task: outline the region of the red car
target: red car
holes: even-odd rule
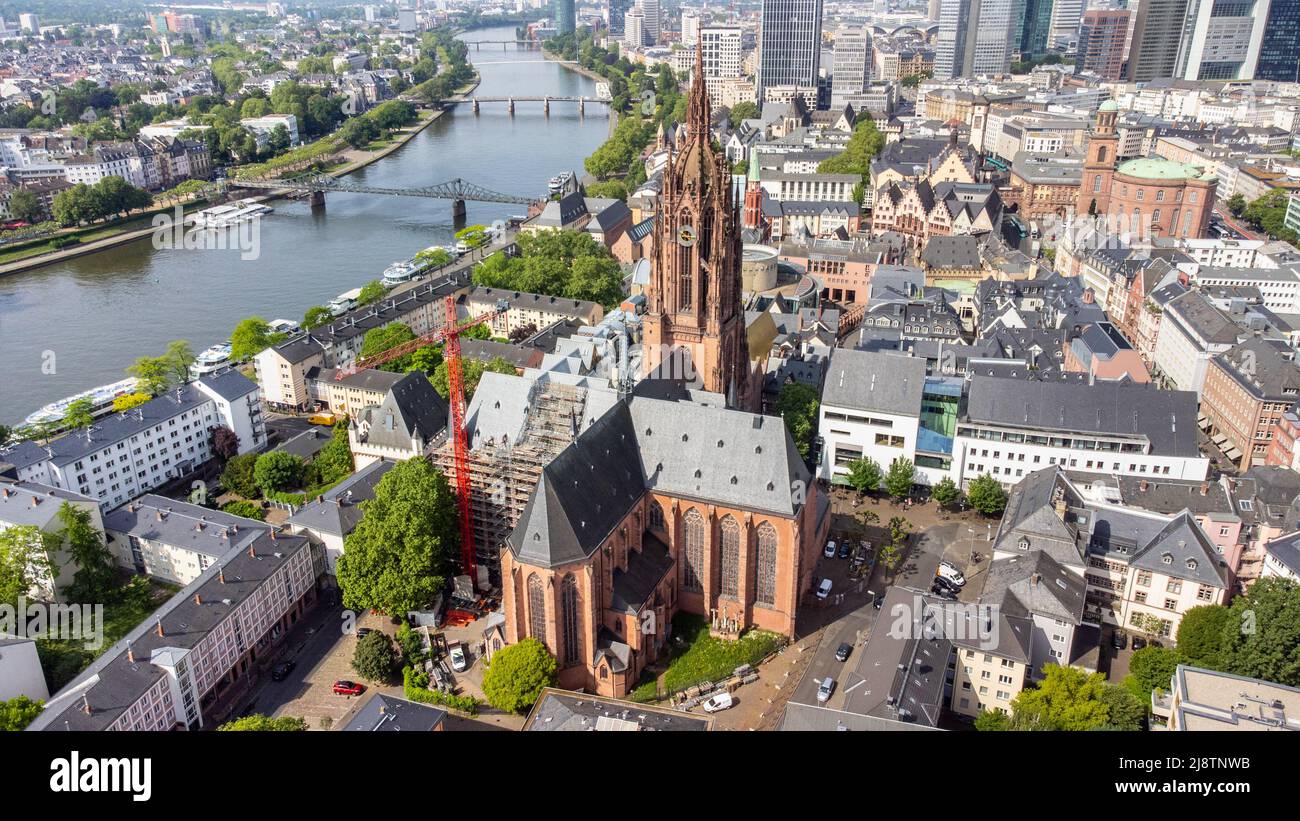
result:
[[[341,679],[333,684],[333,693],[337,694],[350,696],[363,694],[365,688],[363,685]]]

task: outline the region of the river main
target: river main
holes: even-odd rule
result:
[[[196,351],[226,339],[236,323],[249,315],[300,320],[305,310],[379,276],[387,265],[434,244],[449,244],[455,230],[447,200],[331,193],[324,209],[314,210],[300,200],[279,200],[260,226],[260,252],[256,259],[243,260],[239,250],[157,250],[148,239],[0,280],[0,422],[15,424],[47,402],[124,377],[123,369],[141,355],[160,355],[170,339],[188,339]],[[582,161],[606,138],[608,125],[605,107],[590,107],[584,119],[574,104],[556,103],[545,118],[540,104],[520,103],[513,118],[502,104],[486,104],[477,116],[466,105],[446,113],[399,150],[348,178],[378,186],[413,187],[460,177],[493,191],[544,196],[548,179],[563,170],[581,170]],[[483,95],[595,95],[595,82],[558,64],[544,61],[539,51],[486,45],[469,53],[483,80],[475,93]],[[469,202],[467,218],[470,223],[488,223],[523,211],[522,206]],[[475,30],[462,36],[465,41],[514,39],[514,27]]]

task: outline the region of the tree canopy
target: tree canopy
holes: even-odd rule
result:
[[[865,179],[869,173],[871,161],[879,155],[885,144],[885,138],[878,130],[871,116],[862,116],[855,125],[849,141],[843,152],[820,163],[818,167],[818,173],[857,174]]]
[[[623,298],[623,274],[618,262],[607,249],[586,232],[562,230],[520,236],[517,241],[519,252],[516,257],[497,252],[485,260],[474,270],[473,281],[477,285],[594,302],[607,308],[617,305]]]
[[[1078,668],[1049,664],[1044,667],[1045,677],[1038,685],[1021,691],[1011,702],[1011,715],[1008,720],[986,719],[984,729],[1001,729],[1023,731],[1076,731],[1106,729],[1139,730],[1145,714],[1144,708],[1129,690],[1107,682],[1104,675],[1097,673],[1088,674]]]
[[[879,490],[884,477],[883,469],[871,456],[851,461],[848,466],[849,471],[848,478],[849,484],[861,493],[870,493]]]
[[[355,610],[375,609],[388,614],[402,614],[427,606],[444,586],[446,574],[453,569],[458,555],[459,539],[454,495],[445,476],[422,457],[396,464],[377,484],[374,498],[361,503],[363,517],[353,532],[345,538],[345,550],[337,565],[337,578],[342,589],[344,607]]]
[[[256,732],[279,731],[305,731],[309,728],[304,718],[286,716],[274,718],[259,714],[253,714],[224,723],[217,728],[218,731],[241,731]]]
[[[810,456],[814,438],[816,434],[820,401],[817,391],[806,384],[791,382],[782,386],[778,396],[777,407],[778,414],[782,417],[801,456],[806,459]]]
[[[972,507],[984,515],[993,516],[1000,515],[1005,508],[1007,500],[1007,493],[1000,483],[987,474],[982,474],[971,482],[966,492],[966,496]]]

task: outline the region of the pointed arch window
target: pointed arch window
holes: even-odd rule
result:
[[[566,667],[578,664],[581,660],[581,640],[579,632],[579,599],[577,582],[573,574],[569,574],[564,579],[561,586],[561,600],[563,635],[563,660]]]
[[[665,514],[662,505],[656,501],[652,500],[650,504],[648,522],[651,528],[660,532],[666,532]]]
[[[543,583],[538,574],[534,573],[528,577],[527,584],[529,627],[529,636],[545,643],[546,637],[545,596]]]
[[[738,598],[739,594],[740,559],[740,528],[736,520],[728,514],[722,521],[720,526],[721,542],[720,554],[721,574],[721,595]]]
[[[703,590],[702,582],[704,570],[704,546],[705,526],[703,517],[696,508],[691,508],[683,518],[684,544],[684,556],[683,589],[698,592]]]
[[[776,529],[767,521],[761,523],[757,529],[755,599],[757,604],[771,606],[775,604],[777,581],[777,564],[778,542]]]

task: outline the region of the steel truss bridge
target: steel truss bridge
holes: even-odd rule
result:
[[[453,203],[453,217],[464,217],[466,201],[534,205],[539,198],[499,193],[459,178],[427,186],[404,188],[385,187],[352,182],[317,172],[273,180],[246,180],[230,179],[225,182],[227,186],[237,188],[301,192],[309,195],[312,206],[323,206],[325,192],[354,193],[376,195],[418,197],[449,200]]]

